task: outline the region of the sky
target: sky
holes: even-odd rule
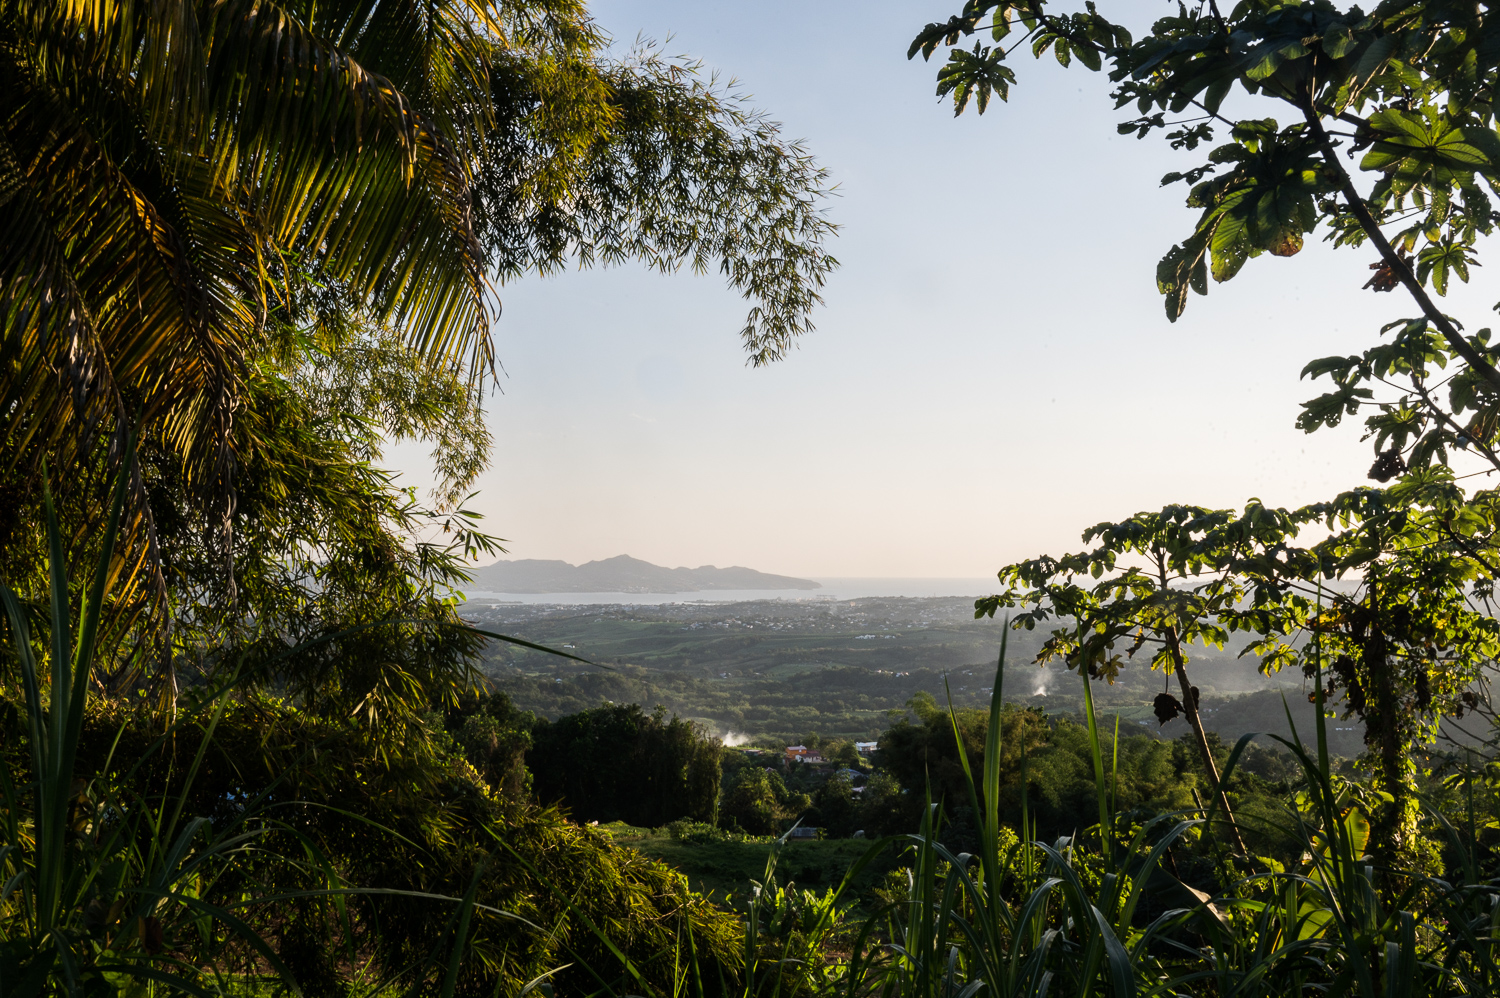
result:
[[[501,289],[504,311],[493,333],[505,375],[487,410],[496,447],[474,504],[514,558],[557,558],[576,563],[625,553],[667,566],[736,565],[807,577],[988,577],[1009,561],[1079,548],[1084,527],[1175,502],[1236,508],[1253,496],[1276,506],[1316,501],[1364,483],[1372,452],[1354,424],[1308,436],[1293,426],[1300,404],[1322,389],[1297,377],[1307,360],[1371,346],[1382,323],[1417,312],[1407,298],[1363,291],[1373,250],[1331,250],[1314,237],[1299,257],[1252,259],[1236,279],[1190,300],[1184,317],[1169,324],[1153,281],[1159,256],[1189,233],[1198,212],[1183,206],[1183,186],[1159,187],[1162,174],[1200,164],[1204,153],[1174,153],[1158,138],[1119,137],[1107,77],[1017,53],[1011,102],[957,118],[933,93],[937,62],[904,59],[916,31],[959,10],[959,0],[765,2],[594,0],[593,14],[622,47],[643,35],[736,79],[791,137],[803,138],[839,186],[827,209],[841,229],[831,248],[839,260],[811,333],[778,365],[748,368],[737,337],[747,304],[716,276],[654,275],[634,266],[520,280]],[[1176,4],[1130,0],[1100,7],[1138,33]],[[387,455],[409,484],[430,479],[420,447],[402,446]],[[1490,306],[1479,286],[1453,294],[1455,314],[1481,326]],[[1244,104],[1256,117],[1287,111]]]

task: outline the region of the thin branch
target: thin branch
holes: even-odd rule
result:
[[[1413,377],[1412,384],[1425,405],[1443,423],[1458,436],[1468,437],[1498,471],[1500,469],[1500,457],[1488,445],[1469,434],[1467,430],[1459,426],[1452,416],[1435,404],[1419,378]]]
[[[1429,319],[1456,352],[1474,369],[1480,372],[1495,391],[1500,391],[1500,372],[1461,335],[1448,318],[1435,304],[1412,272],[1406,260],[1399,256],[1382,231],[1355,187],[1350,176],[1339,161],[1335,150],[1318,114],[1309,102],[1302,105],[1305,120],[1323,152],[1326,163],[1336,176],[1342,195],[1367,236],[1379,251],[1384,262],[1398,278]]]
[[[1444,532],[1450,537],[1452,541],[1466,552],[1469,556],[1482,565],[1489,571],[1492,577],[1500,577],[1500,569],[1467,543],[1461,536],[1454,532],[1449,524],[1445,522],[1441,524]]]
[[[1189,103],[1203,110],[1209,116],[1231,127],[1235,126],[1237,122],[1227,118],[1217,112],[1210,109],[1204,104],[1196,99],[1191,99]]]

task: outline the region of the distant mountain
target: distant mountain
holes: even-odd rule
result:
[[[472,588],[479,591],[510,593],[618,592],[627,593],[674,593],[721,590],[809,590],[821,588],[820,584],[811,580],[769,574],[738,566],[723,568],[713,566],[666,568],[624,555],[575,566],[560,560],[524,559],[498,562],[475,570]]]

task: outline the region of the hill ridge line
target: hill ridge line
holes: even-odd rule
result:
[[[586,592],[655,593],[671,594],[689,592],[735,590],[811,590],[821,588],[821,584],[812,580],[767,573],[741,566],[717,567],[713,565],[668,568],[623,554],[576,565],[560,560],[538,559],[501,560],[473,570],[471,587],[484,591],[524,594]]]

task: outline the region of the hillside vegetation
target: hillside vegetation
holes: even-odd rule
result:
[[[784,359],[806,332],[831,272],[830,176],[734,87],[645,41],[623,53],[578,0],[72,3],[0,0],[0,979],[0,998],[626,998],[1464,998],[1500,994],[1500,718],[1489,695],[1500,651],[1500,390],[1500,343],[1447,292],[1472,278],[1500,221],[1500,29],[1486,4],[1386,0],[1368,11],[1322,0],[1173,5],[1137,37],[1094,1],[1060,14],[1050,0],[977,0],[917,33],[907,57],[948,52],[935,83],[958,114],[1009,99],[1017,51],[1110,75],[1121,135],[1166,132],[1193,221],[1154,273],[1168,320],[1261,257],[1296,258],[1312,233],[1373,258],[1363,289],[1315,281],[1316,294],[1393,293],[1398,309],[1357,354],[1316,358],[1301,369],[1323,392],[1286,417],[1311,434],[1360,419],[1374,462],[1350,489],[1301,507],[1164,505],[1086,527],[1077,548],[1000,566],[993,591],[969,600],[799,600],[645,608],[464,605],[471,566],[504,553],[467,501],[492,456],[484,405],[497,376],[495,290],[513,279],[604,263],[717,272],[747,301],[739,338],[752,368]],[[1094,447],[1135,448],[1148,475],[1257,455],[1186,450],[1176,384],[1150,383],[1110,398],[1144,415],[1065,445],[1082,468]],[[956,163],[954,178],[924,177],[920,204],[964,225],[960,198],[1015,199],[1065,145],[1043,135],[1003,164]],[[1071,239],[1123,238],[1118,207],[1088,191],[1053,210]],[[994,419],[960,432],[1003,455],[1063,438],[1018,432],[1012,403],[997,395]],[[998,230],[994,242],[1056,271],[1026,294],[1079,286],[1075,254],[1037,255],[1035,233]],[[399,440],[432,447],[432,490],[420,498],[381,466]],[[960,312],[934,306],[921,350]],[[1064,357],[1026,376],[1076,382]],[[1066,109],[1044,125],[1064,132],[1092,119]],[[1265,350],[1287,338],[1242,336],[1235,350]],[[1292,302],[1272,303],[1274,322],[1300,321]]]
[[[888,724],[890,710],[901,711],[919,691],[963,707],[987,703],[999,626],[992,619],[974,620],[972,599],[869,598],[852,601],[773,601],[626,606],[468,605],[464,614],[480,625],[497,627],[610,666],[606,670],[496,643],[484,651],[485,675],[520,708],[553,718],[611,702],[659,705],[682,717],[698,720],[717,734],[791,744],[815,733],[827,739],[875,739]],[[1287,708],[1303,734],[1312,729],[1313,712],[1301,675],[1261,675],[1254,658],[1202,647],[1190,652],[1202,690],[1205,725],[1230,742],[1253,730],[1288,736]],[[1056,666],[1026,666],[1042,642],[1022,632],[1010,644],[1017,661],[1008,700],[1056,714],[1077,714],[1084,707],[1077,679]],[[1157,688],[1148,676],[1127,673],[1093,693],[1100,710],[1121,717],[1132,729],[1176,739],[1188,729],[1180,718],[1160,726],[1151,709]],[[1349,759],[1363,753],[1362,729],[1351,719],[1330,724],[1329,747]]]

